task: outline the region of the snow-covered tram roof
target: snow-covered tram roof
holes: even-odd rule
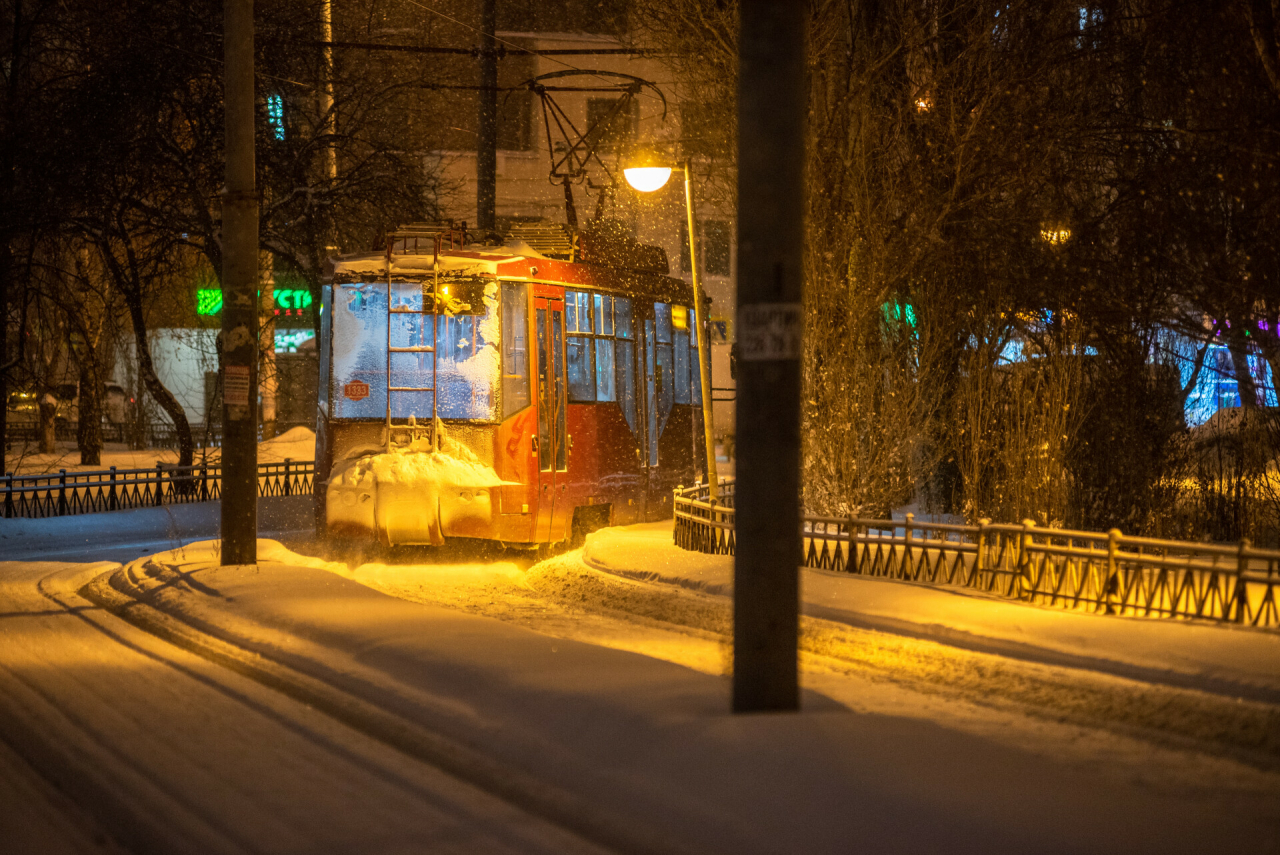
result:
[[[386,281],[388,274],[393,282],[425,282],[438,274],[449,279],[468,276],[493,277],[513,281],[525,281],[573,288],[632,292],[667,301],[690,302],[692,297],[690,284],[680,279],[653,272],[610,267],[591,263],[565,261],[544,256],[522,242],[501,246],[484,246],[444,250],[439,253],[391,254],[389,271],[386,253],[373,253],[343,258],[335,263],[332,282],[344,284]]]

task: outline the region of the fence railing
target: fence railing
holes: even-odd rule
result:
[[[159,463],[152,469],[120,469],[116,467],[93,471],[60,470],[56,473],[37,475],[7,475],[0,479],[0,494],[5,518],[40,518],[209,501],[221,498],[221,465],[194,465],[188,467]],[[286,460],[279,463],[266,463],[258,465],[258,495],[263,496],[308,495],[313,490],[314,462]]]
[[[909,513],[904,520],[803,516],[804,567],[938,585],[962,587],[1020,601],[1098,613],[1145,617],[1199,619],[1258,627],[1280,628],[1280,551],[1255,548],[1246,540],[1234,545],[1205,544],[1128,536],[1114,529],[1106,534],[1042,527],[1029,521],[1019,524],[981,523],[970,525],[917,522]],[[711,504],[705,484],[675,491],[675,543],[683,548],[713,554],[733,554],[736,544],[734,535],[733,482],[721,480],[721,503]]]

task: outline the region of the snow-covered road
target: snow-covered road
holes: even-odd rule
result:
[[[135,564],[114,578],[131,618],[163,630],[169,620],[207,649],[225,644],[228,656],[262,681],[416,757],[437,758],[461,778],[615,848],[640,852],[1148,852],[1273,851],[1280,845],[1280,778],[1275,771],[1275,707],[976,653],[847,627],[809,627],[802,716],[729,716],[723,598],[600,574],[573,553],[526,568],[506,561],[425,565],[368,564],[353,568],[295,554],[263,541],[257,568],[219,568],[209,547],[198,545]]]
[[[348,567],[260,540],[258,567],[218,568],[213,545],[186,546],[122,568],[112,564],[0,563],[0,851],[97,851],[104,832],[129,848],[165,852],[560,852],[593,851],[718,853],[847,852],[1145,852],[1280,851],[1280,706],[1003,656],[810,615],[803,620],[804,714],[797,716],[728,716],[729,606],[721,567],[656,573],[667,585],[602,572],[577,551],[539,563],[434,552]],[[123,558],[150,540],[175,547],[211,524],[207,511],[190,506],[107,520],[84,518],[0,526],[0,552],[112,549]],[[640,530],[614,532],[613,560],[660,568],[665,559]]]
[[[0,563],[0,740],[0,796],[7,796],[0,817],[0,852],[100,852],[103,831],[128,850],[179,853],[597,852],[562,829],[264,686],[138,629],[78,596],[79,586],[112,566],[41,563]]]

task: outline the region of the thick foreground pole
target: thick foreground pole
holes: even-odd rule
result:
[[[736,712],[797,710],[798,706],[798,568],[801,561],[800,506],[801,263],[803,202],[803,127],[805,116],[803,49],[804,5],[790,0],[740,0],[740,22],[738,205],[738,295],[737,456],[733,707]]]
[[[223,264],[222,277],[223,301],[222,322],[223,408],[221,558],[223,565],[256,563],[257,505],[258,220],[254,154],[254,99],[253,0],[224,0],[226,179],[222,203]]]
[[[482,0],[480,75],[477,156],[477,227],[483,231],[495,229],[497,138],[497,83],[496,0]]]

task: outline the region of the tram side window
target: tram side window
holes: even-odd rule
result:
[[[569,290],[565,292],[566,318],[568,329],[567,349],[569,397],[574,403],[619,401],[619,390],[623,395],[621,402],[629,425],[635,426],[634,371],[634,344],[623,344],[632,337],[632,305],[630,300],[607,294]]]
[[[618,297],[614,301],[614,318],[616,334],[615,372],[617,397],[628,425],[633,434],[638,434],[637,405],[635,375],[635,347],[633,339],[632,312],[632,303],[630,299]]]
[[[504,419],[530,405],[530,368],[528,358],[528,312],[527,283],[502,282],[502,327],[501,331],[502,351],[502,406]]]
[[[675,401],[676,376],[673,341],[673,318],[672,305],[668,303],[654,303],[656,348],[655,349],[655,387],[658,421],[656,426],[659,436]]]
[[[568,384],[569,400],[575,402],[591,402],[595,400],[595,382],[593,358],[593,342],[590,337],[569,335],[566,340]]]
[[[691,404],[690,373],[690,336],[689,311],[685,306],[673,305],[671,310],[674,350],[673,378],[674,400],[676,404]]]
[[[702,406],[702,383],[698,345],[696,310],[691,309],[689,314],[690,322],[690,350],[691,396],[691,404],[698,406]]]
[[[610,295],[595,293],[593,297],[595,344],[596,380],[596,400],[602,402],[611,402],[616,400],[615,370],[615,343],[612,337],[615,331],[614,316],[614,298]]]
[[[594,350],[592,337],[591,294],[586,292],[567,290],[565,295],[567,340],[566,344],[568,395],[571,402],[592,402],[596,401]]]

